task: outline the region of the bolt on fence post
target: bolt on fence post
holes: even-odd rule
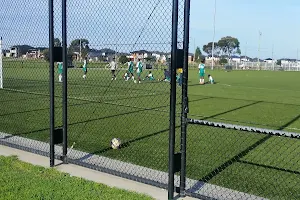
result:
[[[67,7],[66,0],[63,0],[62,3],[62,37],[63,57],[63,104],[63,162],[66,163],[67,163],[67,153],[68,139],[67,134],[68,122],[67,118],[68,118],[67,108],[68,104],[67,91],[67,73],[68,69],[67,56]]]
[[[188,102],[188,67],[189,45],[189,31],[190,25],[189,27],[190,19],[190,0],[185,0],[184,17],[184,41],[183,45],[184,53],[184,58],[182,88],[182,103],[181,124],[181,160],[180,181],[180,196],[183,197],[185,196],[186,178],[186,144],[187,124]]]
[[[55,128],[54,119],[55,119],[54,112],[54,59],[53,55],[54,43],[54,30],[53,11],[53,0],[49,0],[49,60],[50,64],[49,73],[49,77],[50,85],[49,83],[50,95],[50,167],[53,167],[54,165],[54,126]]]
[[[177,48],[178,26],[178,0],[173,0],[172,15],[172,41],[171,62],[171,78],[170,99],[170,113],[169,146],[169,170],[168,191],[168,199],[171,200],[174,198],[174,163],[175,141],[175,133],[176,101],[176,66],[177,62],[176,60]]]

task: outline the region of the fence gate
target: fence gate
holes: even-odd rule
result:
[[[184,0],[154,0],[144,1],[130,0],[100,1],[88,0],[83,3],[82,1],[67,1],[60,5],[58,1],[53,3],[63,10],[54,10],[54,19],[52,39],[53,49],[52,55],[62,50],[62,63],[56,62],[51,72],[53,79],[52,102],[58,99],[63,102],[62,107],[51,106],[53,115],[52,122],[52,150],[56,148],[54,142],[58,136],[62,140],[63,152],[59,151],[64,162],[73,163],[142,182],[164,188],[171,189],[169,198],[173,199],[174,184],[178,186],[180,180],[169,178],[168,172],[175,174],[173,169],[175,154],[180,149],[175,149],[175,135],[180,136],[180,111],[181,97],[180,76],[176,76],[176,69],[171,67],[183,68],[178,65],[177,54],[182,53],[183,46]],[[67,65],[68,58],[72,58],[72,63]],[[59,123],[54,124],[57,119],[57,115]],[[169,148],[171,152],[169,161]],[[171,100],[171,90],[173,91]]]

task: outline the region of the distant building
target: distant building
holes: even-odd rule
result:
[[[145,59],[146,58],[151,56],[151,52],[150,51],[142,50],[137,50],[139,51],[135,51],[131,52],[132,59],[135,63],[136,62],[140,59],[144,61]]]
[[[244,62],[250,62],[251,60],[251,58],[247,56],[241,56],[241,61]]]
[[[268,58],[263,61],[270,64],[277,62],[278,61],[271,59],[273,58]]]
[[[19,55],[18,47],[11,47],[10,51],[9,56],[10,57],[16,58],[20,56]]]

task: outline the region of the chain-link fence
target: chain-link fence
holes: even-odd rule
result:
[[[111,1],[90,1],[84,4],[78,1],[69,2],[67,6],[68,16],[68,54],[72,54],[74,67],[68,69],[68,146],[74,148],[68,152],[68,160],[78,164],[98,169],[129,178],[157,185],[161,187],[166,187],[168,183],[169,115],[170,111],[170,64],[172,37],[172,0],[154,0],[145,2],[128,0]],[[178,47],[182,47],[183,18],[179,18]],[[114,150],[111,145],[112,138],[118,138],[121,142],[120,149]],[[177,104],[180,105],[181,88],[177,86]],[[180,10],[183,11],[183,1],[181,1]]]
[[[14,2],[10,1],[6,1],[1,4],[0,24],[1,22],[0,32],[2,45],[1,47],[2,73],[0,78],[3,84],[0,90],[0,121],[1,143],[22,147],[24,149],[42,153],[46,155],[49,150],[47,145],[49,133],[49,63],[43,59],[44,52],[48,47],[48,12],[47,1],[41,1],[37,3],[34,1],[18,1]]]
[[[187,192],[195,196],[204,196],[214,199],[299,199],[299,159],[297,155],[299,154],[299,142],[300,134],[296,133],[242,126],[201,120],[189,119],[187,150]]]
[[[248,72],[243,75],[242,70],[228,73],[219,70],[211,71],[216,83],[198,87],[198,72],[192,69],[187,73],[187,65],[179,66],[173,91],[170,83],[172,76],[170,65],[172,57],[174,33],[174,0],[152,0],[144,2],[133,0],[101,1],[67,1],[65,22],[63,11],[64,5],[62,1],[54,0],[54,44],[56,52],[66,43],[65,62],[54,62],[54,86],[49,88],[52,78],[49,47],[49,15],[49,1],[37,2],[30,0],[13,2],[5,1],[2,5],[3,10],[0,14],[0,34],[3,38],[1,48],[2,80],[3,86],[0,90],[0,143],[49,156],[50,144],[51,120],[54,119],[55,135],[62,129],[66,137],[55,145],[55,156],[69,162],[165,188],[170,184],[170,172],[176,172],[174,179],[177,192],[205,199],[300,199],[299,133],[297,126],[289,126],[299,121],[299,112],[297,82],[297,74],[281,72]],[[177,48],[182,49],[188,46],[184,43],[189,37],[188,31],[184,33],[184,25],[189,29],[184,17],[189,15],[185,5],[188,1],[178,0],[178,13]],[[277,65],[264,63],[258,67],[253,62],[253,69],[281,71]],[[170,109],[171,95],[176,90],[175,109]],[[297,66],[282,64],[284,71],[298,70]],[[232,69],[252,69],[236,63]],[[170,137],[170,129],[175,128],[175,137]],[[174,113],[175,122],[170,126],[171,117]],[[170,158],[175,166],[170,170]],[[49,109],[54,109],[53,115],[49,115]],[[174,139],[174,152],[170,151]],[[66,38],[61,36],[65,30]],[[275,81],[266,83],[266,79]]]
[[[53,116],[55,129],[67,131],[67,161],[166,188],[168,183],[168,171],[170,97],[172,34],[172,0],[156,0],[144,1],[128,0],[106,1],[67,1],[67,19],[66,39],[63,35],[63,1],[54,0],[53,24],[54,32],[54,47],[62,47],[65,41],[67,46],[67,66],[62,62],[54,62],[54,87],[49,89],[49,80],[51,83],[51,68],[49,46],[49,13],[51,29],[51,13],[48,9],[48,1],[37,2],[30,0],[14,2],[8,1],[3,3],[0,19],[0,33],[3,38],[2,58],[3,62],[3,87],[0,91],[1,110],[0,119],[1,143],[49,156],[49,122]],[[180,71],[176,78],[176,135],[180,135],[181,82]],[[183,49],[184,0],[180,0],[178,12],[178,48]],[[54,90],[54,115],[49,115],[49,97]],[[55,148],[55,154],[59,159],[63,154],[62,145],[59,141]],[[63,87],[67,76],[67,88]],[[112,143],[116,137],[118,144]],[[67,101],[63,97],[67,93]]]
[[[277,63],[276,61],[266,62],[247,62],[241,61],[243,62],[230,62],[229,65],[231,65],[233,70],[259,70],[278,71],[300,71],[300,64],[297,62],[287,62]]]
[[[199,76],[195,70],[190,70],[189,96],[189,107],[187,132],[186,167],[186,193],[193,196],[206,199],[299,199],[300,161],[298,154],[300,149],[298,90],[292,78],[298,76],[298,72],[291,72],[279,71],[275,72],[265,71],[235,71],[227,72],[219,70],[207,70],[208,72],[215,78],[212,84],[208,80],[205,85],[199,85]]]
[[[277,63],[276,61],[272,62],[252,62],[240,61],[234,62],[236,61],[232,61],[227,64],[223,65],[219,65],[219,64],[214,66],[215,69],[235,70],[256,70],[275,71],[300,71],[300,66],[299,62],[287,62]],[[198,66],[198,64],[196,63],[191,63],[189,67],[191,69],[196,69]],[[207,63],[207,67],[211,67],[211,63]]]

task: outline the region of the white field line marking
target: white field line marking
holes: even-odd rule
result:
[[[231,87],[231,85],[227,84],[219,84],[222,85]]]
[[[293,90],[283,89],[268,88],[257,87],[247,86],[230,85],[228,84],[219,84],[222,85],[236,87],[243,88],[258,89],[262,90],[266,90],[281,91],[289,91],[296,92],[300,92],[300,91]]]
[[[295,130],[300,130],[300,128],[288,127],[286,127],[286,129]]]
[[[89,96],[91,95],[81,96],[77,98],[83,98],[87,97],[91,98],[102,97],[135,97],[148,96],[157,94],[155,93],[145,93],[143,94],[135,94],[127,95],[123,94],[122,96],[122,94],[108,95],[101,95]],[[74,98],[73,96],[72,98]]]
[[[49,96],[49,94],[45,93],[33,92],[21,90],[8,88],[3,88],[3,90],[12,91],[18,92],[31,94],[40,95]]]

